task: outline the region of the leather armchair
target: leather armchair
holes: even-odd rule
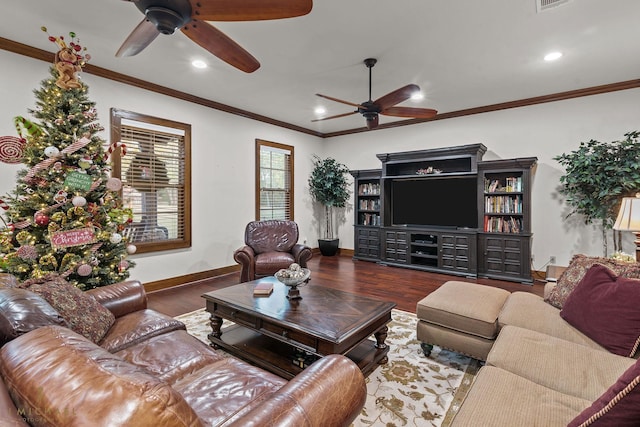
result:
[[[282,268],[286,268],[292,263],[297,263],[303,267],[307,267],[307,261],[312,258],[312,251],[308,246],[297,243],[299,236],[298,226],[294,221],[278,220],[267,220],[263,221],[252,221],[245,227],[245,245],[234,252],[234,260],[242,266],[240,282],[252,281],[258,278],[272,275]]]

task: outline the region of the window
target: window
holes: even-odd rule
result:
[[[275,219],[290,220],[294,219],[293,190],[293,177],[294,147],[256,139],[256,219],[261,220]]]
[[[115,149],[112,155],[112,176],[120,178],[123,184],[122,193],[123,205],[133,210],[133,221],[125,231],[125,235],[138,247],[137,252],[141,253],[191,247],[191,168],[190,155],[191,129],[190,125],[121,110],[111,109],[111,141],[121,142],[127,150]]]

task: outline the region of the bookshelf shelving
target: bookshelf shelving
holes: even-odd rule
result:
[[[530,200],[531,172],[536,163],[536,158],[512,159],[481,162],[478,168],[478,181],[482,186],[479,190],[479,232],[478,241],[480,249],[479,272],[480,276],[504,279],[514,279],[526,282],[531,281],[530,255],[531,231],[531,204]]]
[[[354,258],[368,260],[378,260],[380,255],[380,237],[381,215],[381,169],[365,170],[349,171],[354,178],[355,196],[355,216],[354,229],[355,237]]]

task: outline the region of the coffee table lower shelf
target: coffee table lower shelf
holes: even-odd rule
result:
[[[294,358],[296,347],[291,344],[270,337],[248,328],[236,324],[223,329],[220,338],[213,337],[210,333],[208,337],[212,346],[221,348],[231,354],[256,365],[286,379],[291,379],[304,369],[294,363]],[[366,339],[344,354],[356,363],[365,376],[369,375],[379,364],[384,364],[387,360],[388,346],[380,349],[375,347],[375,341]]]

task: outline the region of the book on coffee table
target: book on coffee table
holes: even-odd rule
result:
[[[260,282],[255,285],[253,292],[253,296],[266,296],[270,295],[273,291],[273,283],[267,282]]]

